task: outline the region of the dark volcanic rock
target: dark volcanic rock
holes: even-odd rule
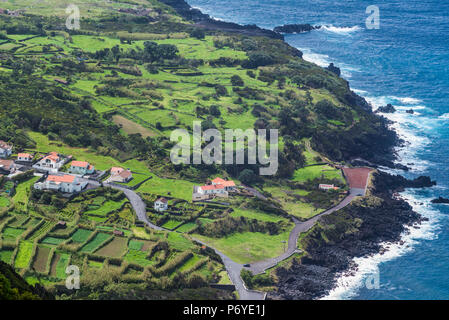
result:
[[[387,106],[382,106],[378,108],[375,112],[378,113],[392,113],[396,112],[396,110],[393,105],[389,104],[385,105]]]
[[[320,26],[313,26],[309,24],[287,24],[282,26],[278,26],[273,29],[273,31],[281,33],[290,33],[288,34],[299,33],[308,32],[316,29],[320,29],[322,27]]]
[[[413,114],[414,114],[414,110],[412,109],[408,109],[410,110],[406,110],[406,113]]]
[[[431,202],[435,204],[449,204],[449,199],[445,198],[444,198],[440,196],[439,198],[435,199],[434,198]]]
[[[160,0],[161,2],[174,8],[179,15],[190,21],[196,22],[196,26],[213,30],[219,30],[227,32],[235,32],[250,36],[264,36],[277,39],[284,39],[283,35],[277,32],[270,30],[261,28],[255,25],[244,25],[216,20],[212,18],[208,15],[201,12],[200,10],[192,8],[185,0]]]
[[[300,259],[295,259],[289,267],[281,267],[276,270],[276,275],[278,279],[277,289],[268,294],[268,299],[316,299],[324,296],[335,287],[337,277],[342,274],[353,273],[357,267],[353,262],[353,257],[360,257],[381,252],[381,242],[401,242],[400,236],[406,230],[405,226],[419,223],[425,219],[412,210],[411,206],[405,201],[391,198],[392,189],[405,186],[434,185],[427,177],[410,180],[403,179],[383,173],[374,173],[372,194],[375,198],[371,196],[355,202],[334,214],[320,218],[320,224],[315,226],[302,241],[306,255]],[[392,182],[392,187],[385,187]],[[322,237],[324,233],[326,240]]]

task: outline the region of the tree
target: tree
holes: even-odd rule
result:
[[[244,169],[240,174],[238,178],[242,183],[250,185],[258,181],[258,178],[251,169]]]
[[[201,40],[205,38],[205,34],[204,30],[197,28],[193,30],[190,34],[190,36],[195,38]]]
[[[221,115],[221,113],[218,106],[217,105],[213,105],[211,106],[209,111],[211,115],[216,116],[217,116],[217,117]]]
[[[244,86],[244,82],[242,78],[241,77],[237,75],[233,75],[231,78],[231,82],[232,86],[240,86],[238,87]]]

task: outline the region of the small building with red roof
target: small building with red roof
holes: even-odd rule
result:
[[[19,162],[32,162],[33,158],[33,156],[31,154],[27,153],[18,153],[17,160]]]
[[[108,180],[108,181],[113,182],[126,183],[130,181],[133,178],[132,173],[129,169],[126,169],[118,167],[112,167],[110,171],[111,175],[111,176]]]

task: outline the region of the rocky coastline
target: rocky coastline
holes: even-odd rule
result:
[[[242,25],[235,23],[222,21],[212,18],[207,14],[202,13],[199,9],[193,8],[184,0],[159,0],[163,3],[174,8],[176,12],[184,18],[191,21],[195,22],[195,26],[211,30],[217,30],[227,32],[232,32],[250,36],[264,36],[276,39],[284,40],[284,37],[281,33],[266,29],[261,28],[256,25]]]
[[[319,299],[327,295],[336,285],[337,278],[343,273],[352,273],[358,268],[353,262],[353,258],[373,255],[383,251],[381,243],[400,243],[402,233],[406,231],[407,226],[418,225],[426,219],[413,211],[411,206],[405,201],[392,195],[406,188],[414,188],[431,187],[436,183],[427,177],[411,180],[381,172],[376,172],[373,176],[373,184],[370,190],[370,195],[357,201],[335,214],[322,218],[320,224],[315,226],[302,241],[302,245],[305,249],[306,255],[299,259],[294,259],[289,267],[280,267],[275,271],[278,278],[276,290],[268,294],[268,299],[277,300]]]
[[[406,231],[408,226],[417,226],[426,219],[414,211],[406,201],[395,195],[407,188],[419,188],[430,187],[437,184],[428,177],[420,177],[414,180],[409,180],[401,176],[395,176],[378,171],[373,174],[372,184],[368,196],[354,202],[337,213],[323,217],[302,241],[306,254],[298,259],[293,259],[290,265],[277,268],[275,272],[278,279],[275,290],[267,294],[267,299],[275,300],[304,299],[310,300],[321,298],[336,286],[337,277],[344,272],[353,272],[356,268],[353,262],[353,258],[376,254],[382,251],[382,243],[400,243],[402,234]],[[216,20],[198,10],[193,8],[183,0],[160,0],[164,3],[172,7],[183,17],[206,29],[219,30],[226,32],[234,32],[251,36],[263,36],[284,40],[282,33],[298,33],[311,31],[321,27],[304,24],[279,26],[272,31],[253,25],[244,26],[237,24]],[[382,166],[408,171],[408,166],[396,163],[395,147],[405,144],[394,131],[388,128],[389,120],[381,116],[385,123],[385,138],[383,144],[373,151],[373,155],[361,157],[355,156],[349,160],[354,166],[369,166],[375,168]],[[349,105],[356,106],[374,114],[371,105],[362,97],[352,91],[346,98]],[[390,113],[395,111],[393,107],[386,106],[375,113]],[[335,66],[328,66],[328,70],[335,73],[339,71]],[[373,146],[378,144],[373,140]]]

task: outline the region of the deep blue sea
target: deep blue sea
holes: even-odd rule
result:
[[[385,244],[390,250],[385,254],[356,260],[360,268],[355,274],[343,275],[339,280],[339,286],[326,298],[337,299],[449,299],[449,205],[431,205],[430,200],[438,196],[449,197],[449,98],[449,3],[435,0],[379,0],[375,1],[355,0],[338,1],[334,0],[187,0],[189,4],[216,18],[244,24],[254,24],[271,29],[275,26],[292,23],[307,23],[326,26],[306,34],[286,35],[286,41],[303,51],[305,59],[326,67],[331,61],[342,69],[342,76],[348,80],[353,89],[372,103],[373,107],[392,103],[399,111],[387,117],[397,122],[393,126],[408,143],[406,147],[398,150],[401,163],[408,164],[413,170],[405,175],[409,177],[428,175],[437,180],[438,186],[428,189],[415,191],[409,190],[402,194],[419,213],[430,219],[418,229],[412,227],[409,233],[404,235],[405,245]],[[374,3],[380,10],[380,28],[376,30],[367,30],[365,23],[367,17],[366,8]],[[367,279],[379,279],[379,286],[366,287]],[[406,109],[414,109],[414,115],[405,113]]]

